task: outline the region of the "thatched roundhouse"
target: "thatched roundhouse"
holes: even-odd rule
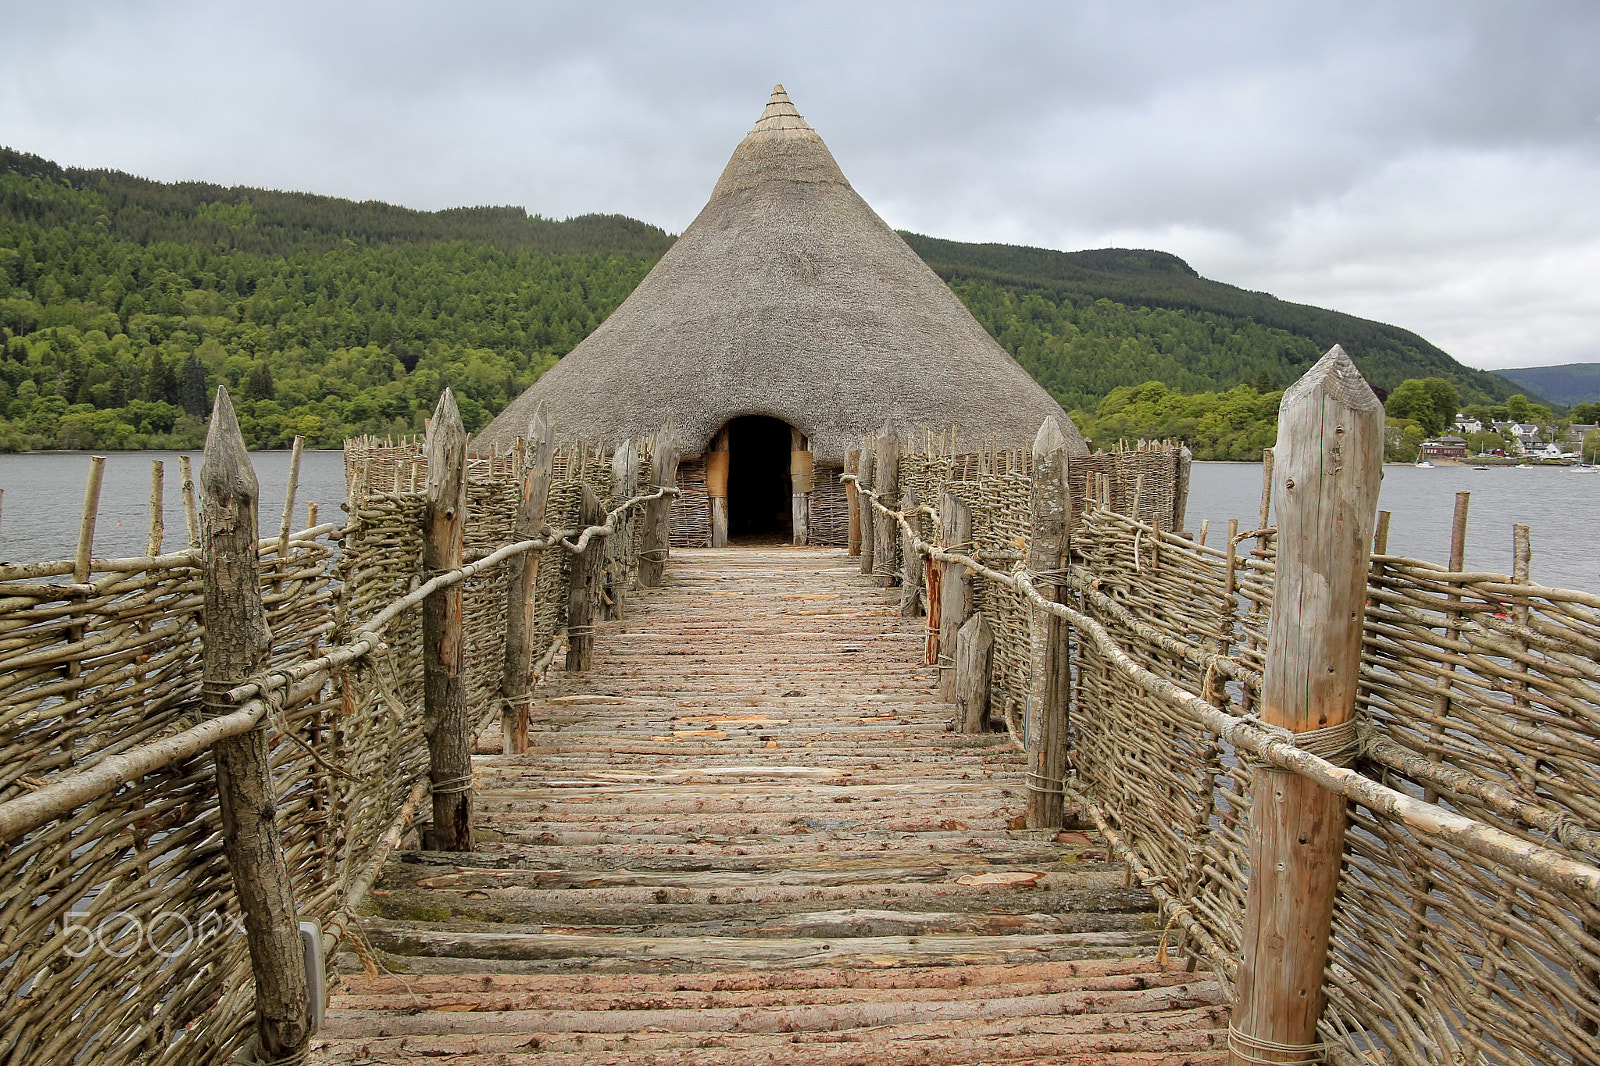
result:
[[[735,150],[704,209],[624,303],[594,332],[495,419],[478,440],[484,446],[505,448],[523,433],[542,400],[563,435],[615,444],[674,423],[691,485],[705,452],[729,451],[727,507],[734,532],[784,525],[789,508],[791,449],[811,452],[818,517],[832,506],[846,452],[891,419],[909,435],[955,426],[968,445],[1028,446],[1046,416],[1057,417],[1076,452],[1084,451],[1081,437],[1059,406],[980,326],[951,291],[850,186],[822,139],[802,119],[780,84],[757,123]],[[700,532],[674,515],[674,541],[693,544]],[[843,533],[819,520],[811,539],[827,543]]]

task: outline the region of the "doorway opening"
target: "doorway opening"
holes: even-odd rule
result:
[[[729,468],[728,477],[728,529],[730,540],[737,538],[747,543],[788,543],[792,536],[790,457],[791,445],[791,426],[782,420],[765,416],[743,416],[731,420],[728,425]]]

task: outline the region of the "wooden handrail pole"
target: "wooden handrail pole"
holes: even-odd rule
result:
[[[653,588],[662,586],[670,547],[670,513],[674,497],[665,497],[647,504],[644,513],[644,535],[639,567],[639,579],[642,587]],[[652,453],[652,491],[677,487],[677,474],[680,457],[680,448],[675,427],[670,423],[657,433]]]
[[[1029,828],[1058,828],[1063,820],[1063,786],[1067,757],[1068,699],[1070,691],[1070,659],[1065,621],[1052,613],[1037,618],[1038,644],[1034,653],[1035,705],[1027,738],[1028,769],[1026,823]],[[1032,451],[1032,535],[1029,547],[1029,569],[1037,576],[1041,593],[1055,603],[1065,600],[1065,584],[1046,576],[1059,573],[1066,564],[1069,504],[1066,438],[1056,418],[1046,418],[1036,436]]]
[[[594,640],[594,625],[603,576],[603,569],[607,543],[610,538],[594,537],[572,561],[567,607],[568,648],[563,668],[568,672],[585,671],[591,668]],[[584,485],[578,523],[580,527],[604,524],[606,509],[591,487]]]
[[[471,722],[468,710],[462,585],[456,584],[430,593],[423,602],[423,649],[425,684],[424,730],[429,748],[433,804],[434,846],[443,851],[473,851]],[[457,568],[462,564],[467,502],[466,462],[467,436],[451,389],[445,388],[430,422],[424,446],[427,463],[426,503],[423,521],[423,566],[426,575]]]
[[[242,907],[255,987],[256,1036],[261,1058],[276,1061],[301,1052],[311,1036],[308,986],[293,889],[276,818],[276,800],[264,728],[217,741],[212,747],[226,855],[236,894]],[[219,695],[260,671],[267,663],[271,637],[266,622],[257,561],[259,487],[226,389],[219,387],[205,446],[201,475],[200,537],[203,555],[203,714],[214,718],[235,709]]]
[[[1281,404],[1272,488],[1277,513],[1276,576],[1262,689],[1261,718],[1297,733],[1334,729],[1302,742],[1329,754],[1346,746],[1357,693],[1369,559],[1382,466],[1384,415],[1382,406],[1343,350],[1336,346],[1284,394]],[[1323,980],[1347,819],[1345,798],[1305,778],[1283,771],[1257,767],[1252,780],[1250,871],[1230,1043],[1233,1064],[1312,1061],[1317,1052],[1316,1030],[1324,1006]]]
[[[507,630],[501,687],[502,711],[502,753],[514,754],[526,751],[531,717],[532,691],[535,682],[533,667],[537,577],[542,553],[526,552],[508,561]],[[537,536],[545,521],[554,458],[554,430],[544,403],[540,403],[521,442],[518,510],[515,521],[515,540],[526,540]]]
[[[860,574],[869,576],[873,573],[876,542],[875,526],[877,517],[870,497],[858,493],[858,511],[860,531]],[[860,489],[873,490],[875,486],[876,440],[871,434],[864,438],[860,457],[857,483]]]
[[[942,572],[940,583],[940,626],[937,651],[941,666],[939,686],[941,698],[949,702],[956,699],[958,635],[973,611],[973,576],[962,564],[951,562],[939,562]],[[940,496],[940,542],[949,550],[955,552],[971,552],[973,515],[970,507],[945,488]]]
[[[901,450],[900,433],[891,421],[887,421],[875,441],[874,480],[882,505],[895,510],[899,507],[898,466]],[[884,587],[894,587],[899,579],[894,565],[900,534],[898,524],[888,517],[874,522],[874,572],[877,584]]]

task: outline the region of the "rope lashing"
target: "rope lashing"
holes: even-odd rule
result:
[[[456,794],[470,791],[473,785],[473,777],[469,774],[464,776],[446,780],[441,782],[433,782],[431,786],[432,794],[437,795]]]
[[[1285,1044],[1242,1033],[1230,1022],[1228,1044],[1230,1052],[1247,1062],[1264,1066],[1282,1066],[1285,1062],[1314,1063],[1324,1061],[1328,1047],[1326,1042],[1307,1044]],[[1299,1056],[1299,1059],[1271,1058],[1261,1057],[1267,1054],[1278,1056]]]

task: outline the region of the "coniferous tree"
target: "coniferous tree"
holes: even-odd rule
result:
[[[257,361],[253,366],[246,380],[242,396],[247,400],[271,400],[277,398],[270,369],[264,361]]]
[[[157,348],[153,353],[146,385],[146,398],[153,402],[163,402],[177,405],[181,398],[179,384],[175,373]]]
[[[182,395],[181,404],[186,414],[201,418],[208,416],[210,412],[210,407],[204,367],[197,354],[191,352],[184,363],[182,374]]]

